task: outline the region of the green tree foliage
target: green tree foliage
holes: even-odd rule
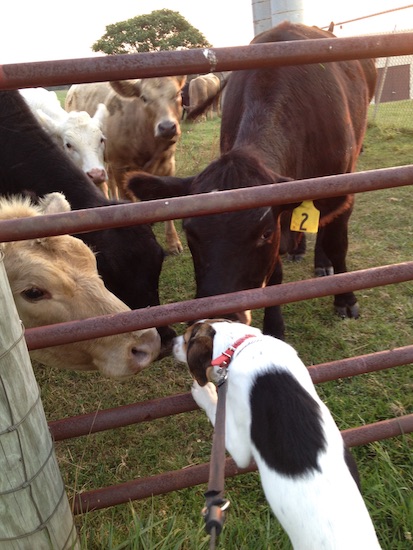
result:
[[[148,14],[139,16],[120,22],[106,26],[106,33],[92,45],[92,50],[96,52],[102,52],[106,54],[120,54],[166,50],[174,50],[181,48],[212,47],[200,31],[195,28],[178,12],[166,9],[152,11]]]

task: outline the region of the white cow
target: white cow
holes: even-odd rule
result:
[[[41,326],[131,311],[128,307],[107,289],[98,274],[95,256],[90,248],[79,239],[68,235],[61,235],[0,244],[0,254],[4,253],[4,264],[19,316],[26,328]],[[98,370],[103,376],[120,379],[135,375],[157,358],[160,351],[160,337],[155,327],[132,332],[31,351],[31,357],[44,364],[62,369],[81,370]],[[52,193],[45,196],[38,207],[33,205],[27,197],[0,198],[0,220],[36,216],[43,214],[53,214],[63,210],[70,210],[69,204],[61,193]]]
[[[107,176],[104,159],[105,147],[105,137],[103,133],[103,127],[109,114],[104,104],[98,104],[93,116],[84,111],[73,111],[69,113],[63,109],[55,92],[49,91],[44,88],[26,88],[19,91],[42,126],[79,168],[83,170],[107,197]]]

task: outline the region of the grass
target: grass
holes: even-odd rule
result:
[[[413,100],[402,100],[400,101],[388,102],[370,106],[369,113],[369,120],[379,126],[394,128],[413,129]]]
[[[58,443],[56,450],[69,497],[76,493],[209,461],[213,430],[201,410],[185,414]],[[366,290],[358,293],[361,310],[360,320],[341,320],[333,316],[331,297],[286,305],[283,309],[289,341],[308,365],[407,345],[413,343],[413,282]],[[208,548],[209,542],[200,513],[203,506],[205,485],[78,516],[76,521],[83,550],[157,549],[202,550]],[[48,421],[130,403],[189,391],[191,381],[186,368],[166,357],[125,384],[106,380],[93,373],[62,372],[36,365],[35,369]],[[412,434],[352,449],[361,472],[363,493],[384,550],[407,550],[412,548],[413,516],[413,441]],[[411,260],[413,236],[412,211],[413,204],[412,189],[401,188],[358,195],[350,224],[349,270],[354,270]],[[318,385],[318,389],[341,429],[357,426],[413,412],[413,379],[411,365]],[[218,545],[222,550],[289,549],[290,545],[278,522],[270,513],[262,492],[257,472],[226,480],[226,495],[232,503]],[[364,170],[412,163],[413,130],[371,125],[368,130],[358,168]],[[185,175],[197,172],[218,154],[219,120],[190,125],[185,122],[177,156],[177,173]],[[194,294],[192,262],[186,245],[182,256],[166,258],[160,284],[162,303],[191,299]],[[285,263],[284,270],[286,282],[312,277],[311,238],[309,252],[300,264]],[[163,239],[163,224],[155,224],[155,230],[161,243]],[[255,311],[253,323],[260,325],[263,311]],[[182,333],[183,325],[175,328]]]

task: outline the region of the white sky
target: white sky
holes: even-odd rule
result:
[[[208,0],[204,3],[193,0],[72,0],[60,5],[54,0],[2,0],[0,4],[0,64],[88,57],[98,55],[91,51],[91,45],[104,34],[106,25],[111,24],[159,9],[167,8],[179,12],[188,22],[201,31],[214,47],[247,45],[253,37],[252,0]],[[309,5],[305,12],[305,23],[309,25],[326,26],[332,21],[339,22],[410,4],[404,0],[347,0],[343,2],[328,0],[303,0],[304,5]],[[413,29],[413,7],[392,14],[372,18],[356,24],[345,25],[341,31],[337,26],[334,34],[341,36],[380,32],[388,32]]]

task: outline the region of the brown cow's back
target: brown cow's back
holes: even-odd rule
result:
[[[100,83],[80,84],[76,84],[70,87],[66,96],[65,103],[65,107],[66,111],[79,111],[83,110],[88,112],[92,117],[98,103],[106,103],[106,99],[111,91],[110,83],[106,82],[98,82]]]
[[[221,151],[225,152],[252,142],[264,155],[269,166],[278,173],[297,179],[349,172],[353,170],[361,148],[366,126],[366,113],[375,84],[375,69],[373,60],[362,60],[312,64],[232,72],[226,87],[226,100],[222,115],[221,136]],[[316,28],[284,23],[255,37],[252,43],[257,43],[312,38],[332,38],[331,34]]]

